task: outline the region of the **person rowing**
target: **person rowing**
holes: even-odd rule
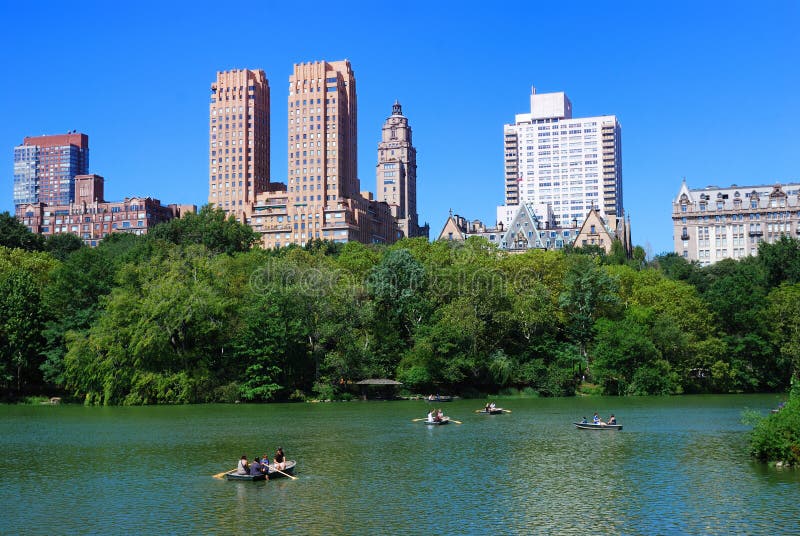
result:
[[[431,409],[428,414],[427,417],[427,422],[434,422],[435,418],[434,417],[434,411],[435,410]]]
[[[268,470],[265,464],[262,464],[260,458],[256,457],[254,461],[250,466],[250,475],[253,476],[266,475],[268,480]],[[266,464],[268,464],[269,459],[266,459]]]

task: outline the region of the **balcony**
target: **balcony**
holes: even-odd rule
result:
[[[680,238],[682,239],[680,240],[689,240],[690,238],[689,234],[687,233],[682,233]]]
[[[760,230],[753,230],[749,231],[749,237],[760,236],[758,237],[763,236],[763,232]]]

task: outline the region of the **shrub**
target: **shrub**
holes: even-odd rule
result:
[[[793,395],[780,411],[758,420],[751,434],[750,451],[755,458],[767,462],[782,462],[800,466],[800,397]]]

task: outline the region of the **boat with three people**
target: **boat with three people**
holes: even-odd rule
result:
[[[588,430],[622,430],[622,425],[616,424],[597,423],[589,422],[576,422],[572,423],[579,429]]]
[[[269,470],[268,474],[270,480],[277,478],[283,478],[294,474],[294,470],[297,462],[293,460],[287,460],[285,468],[281,470],[276,470],[273,464],[269,464]],[[236,469],[224,473],[225,480],[248,481],[255,481],[266,480],[267,474],[259,474],[255,475],[245,474],[236,474]]]

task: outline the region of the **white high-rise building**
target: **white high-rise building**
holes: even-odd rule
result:
[[[564,92],[539,94],[532,88],[530,113],[516,114],[514,123],[504,125],[505,173],[505,204],[497,208],[497,221],[510,224],[520,202],[551,206],[558,225],[565,226],[574,221],[582,222],[593,207],[608,216],[622,217],[624,213],[622,198],[621,128],[615,114],[583,118],[572,118],[572,103]]]

